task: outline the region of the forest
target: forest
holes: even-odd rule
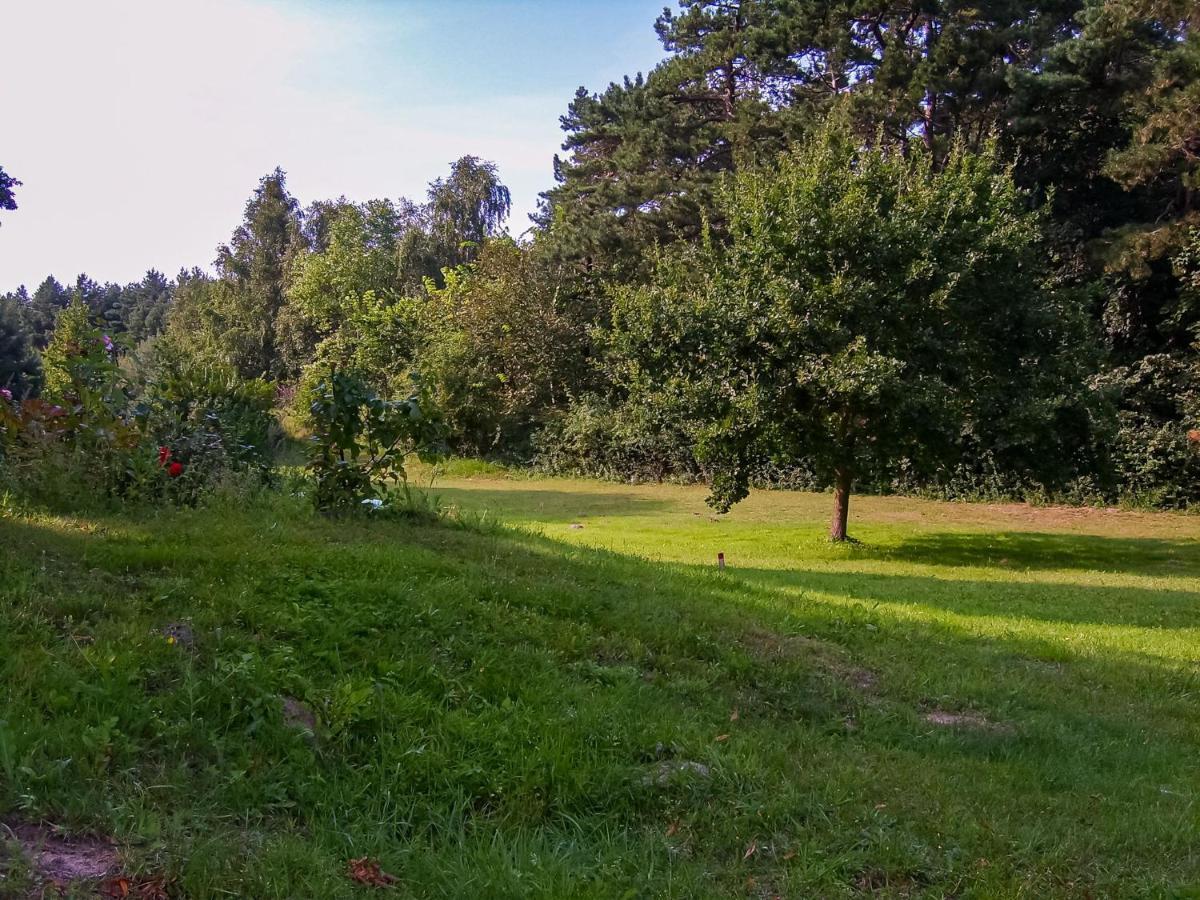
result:
[[[727,508],[755,484],[964,497],[1007,497],[1184,508],[1200,499],[1200,46],[1196,5],[1188,0],[988,0],[974,6],[760,0],[686,0],[653,23],[668,57],[652,70],[594,92],[582,87],[566,105],[563,150],[532,226],[505,225],[511,198],[494,164],[465,154],[418,199],[298,200],[280,168],[263,176],[213,264],[124,285],[51,277],[0,298],[0,382],[13,399],[6,426],[10,474],[35,481],[48,468],[24,440],[52,408],[99,418],[87,441],[109,434],[108,454],[171,444],[237,461],[256,440],[313,435],[316,396],[337,377],[378,400],[420,403],[431,426],[409,443],[556,473],[708,482],[717,508]],[[0,206],[19,216],[20,172],[0,173]],[[259,406],[282,412],[284,435],[276,424],[250,423]],[[107,482],[90,487],[108,495],[130,487]]]

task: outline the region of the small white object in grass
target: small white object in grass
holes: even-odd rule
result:
[[[362,501],[363,505],[376,510],[382,508],[384,502],[380,499],[374,498],[369,498]]]
[[[584,525],[580,523],[574,523],[570,525],[570,529],[583,529]]]

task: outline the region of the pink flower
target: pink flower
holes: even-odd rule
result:
[[[103,344],[107,352],[112,353],[114,350],[114,344],[112,340],[109,335],[105,334],[103,337]]]
[[[5,388],[0,388],[0,397],[9,402],[12,402],[13,396],[10,390]]]

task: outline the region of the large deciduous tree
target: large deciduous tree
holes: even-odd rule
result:
[[[673,398],[684,415],[694,417],[699,458],[710,472],[713,504],[723,510],[747,495],[754,459],[806,464],[836,492],[831,538],[846,540],[849,496],[856,476],[905,469],[930,472],[986,447],[1005,455],[1008,466],[1035,468],[1049,442],[1070,461],[1069,442],[1081,426],[1075,395],[1084,377],[1078,366],[1081,313],[1072,299],[1044,289],[1039,264],[1039,223],[993,146],[978,154],[956,145],[942,158],[923,148],[864,147],[843,128],[830,128],[765,170],[741,173],[727,182],[718,199],[728,234],[727,247],[710,241],[664,255],[651,286],[625,289],[615,301],[613,344],[625,364],[630,389]]]

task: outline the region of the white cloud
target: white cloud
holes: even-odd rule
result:
[[[188,3],[171,0],[128,0],[113,4],[78,1],[23,3],[6,13],[6,52],[0,56],[0,106],[6,129],[0,142],[0,166],[24,182],[18,193],[19,210],[0,219],[0,292],[25,282],[31,289],[49,272],[67,280],[82,270],[98,280],[132,281],[151,265],[172,274],[182,265],[209,265],[217,245],[227,239],[256,180],[278,164],[288,170],[290,190],[303,201],[326,197],[421,196],[428,181],[444,172],[451,160],[467,152],[497,161],[517,203],[511,226],[523,231],[539,190],[550,184],[550,158],[560,141],[557,118],[567,99],[556,86],[550,96],[493,97],[454,105],[422,100],[421,73],[388,58],[388,97],[372,96],[360,86],[381,38],[362,19],[334,18],[317,10],[228,0]],[[353,63],[355,78],[333,78],[341,59]]]

